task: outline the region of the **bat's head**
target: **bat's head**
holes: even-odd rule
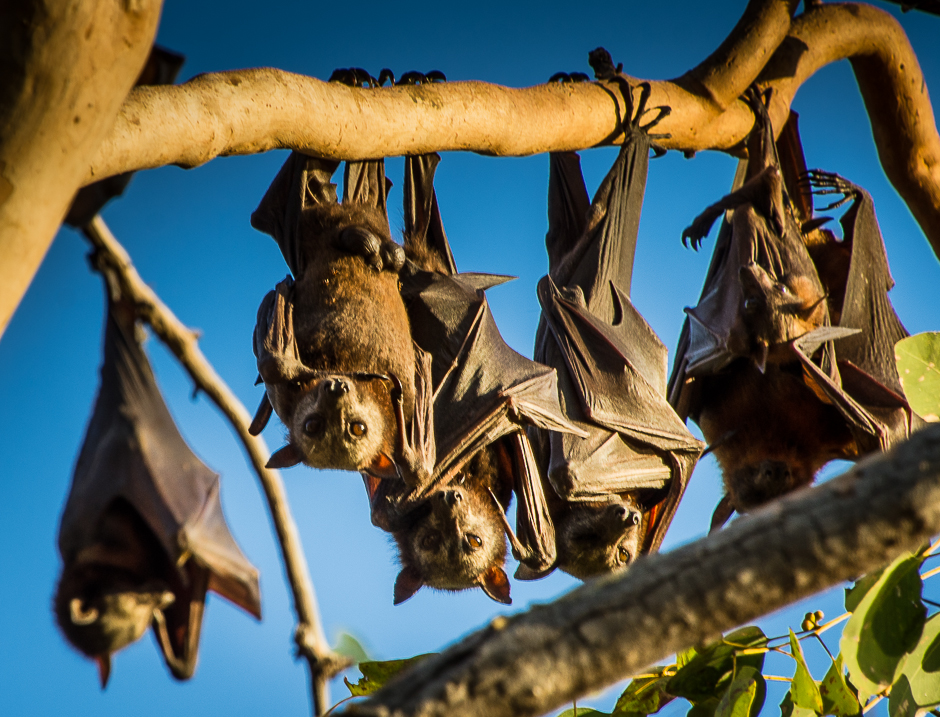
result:
[[[174,595],[159,581],[140,582],[135,576],[117,568],[100,567],[96,568],[80,567],[76,569],[66,566],[55,597],[55,610],[58,623],[69,642],[81,652],[95,660],[99,666],[102,688],[106,685],[110,668],[110,655],[140,639],[150,626],[156,611],[165,609],[174,602]]]
[[[756,462],[741,465],[725,476],[725,484],[734,507],[739,513],[750,510],[813,482],[816,472],[820,466],[810,462],[797,453],[791,456],[776,456]]]
[[[632,499],[628,497],[609,503],[598,504],[586,503],[568,503],[555,520],[558,560],[557,567],[582,580],[627,569],[641,551],[647,528],[645,515]]]
[[[743,292],[743,318],[750,337],[755,359],[761,367],[769,360],[772,364],[779,355],[780,360],[792,360],[789,354],[781,351],[787,344],[823,325],[828,314],[824,291],[816,273],[793,273],[777,278],[756,262],[751,262],[740,268],[739,275]]]
[[[343,376],[328,376],[316,380],[298,401],[289,422],[289,444],[272,455],[269,467],[284,468],[302,462],[312,467],[354,470],[370,468],[383,457],[392,456],[397,428],[394,412],[388,391],[380,381]]]
[[[485,449],[471,459],[461,481],[459,477],[453,484],[432,494],[415,512],[409,525],[393,534],[399,549],[402,569],[395,583],[394,602],[398,604],[410,598],[423,586],[454,591],[480,586],[492,600],[511,605],[509,581],[503,569],[507,552],[507,546],[501,509],[490,493],[485,477],[496,470],[491,452]]]
[[[67,559],[55,594],[54,605],[57,621],[69,643],[98,663],[103,688],[107,681],[111,655],[141,638],[151,624],[155,612],[164,609],[173,603],[175,598],[164,576],[171,567],[156,538],[133,509],[122,501],[115,501],[103,515],[94,532],[94,541]]]

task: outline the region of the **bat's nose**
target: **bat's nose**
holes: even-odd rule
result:
[[[335,398],[337,398],[349,392],[349,386],[348,382],[341,378],[334,378],[329,380],[326,386],[326,390],[329,395]]]
[[[443,498],[444,502],[447,506],[452,508],[462,501],[463,497],[461,492],[456,490],[451,490],[444,492]]]

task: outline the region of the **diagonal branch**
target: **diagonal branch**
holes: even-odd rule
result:
[[[269,454],[263,439],[249,434],[250,417],[246,409],[219,376],[198,347],[196,334],[181,323],[139,276],[127,253],[111,233],[99,214],[82,231],[97,251],[96,259],[99,270],[110,273],[117,281],[123,293],[133,301],[139,317],[150,325],[154,332],[179,360],[194,382],[219,408],[235,429],[257,474],[267,500],[292,593],[298,621],[295,637],[299,655],[306,659],[310,669],[314,715],[322,715],[329,708],[328,680],[350,665],[350,661],[332,651],[324,635],[314,592],[298,531],[290,512],[285,490],[278,473],[265,467]]]
[[[343,714],[378,716],[517,717],[542,714],[585,694],[599,690],[681,650],[717,638],[721,633],[796,601],[880,567],[905,550],[915,550],[940,531],[940,425],[929,426],[889,453],[862,462],[839,478],[782,499],[756,513],[735,521],[729,528],[671,552],[642,558],[623,576],[590,582],[557,600],[512,617],[497,617],[489,626],[438,655],[427,659],[363,702],[349,708]]]

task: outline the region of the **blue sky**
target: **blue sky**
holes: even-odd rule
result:
[[[260,569],[265,620],[260,624],[216,597],[209,600],[197,675],[186,685],[171,681],[149,636],[116,656],[109,689],[100,691],[93,665],[68,647],[54,625],[50,604],[59,565],[55,544],[57,524],[97,387],[103,303],[100,279],[88,270],[85,241],[72,230],[61,231],[0,344],[6,418],[0,445],[0,568],[5,579],[0,614],[0,693],[5,715],[308,714],[306,668],[292,660],[293,617],[266,509],[254,476],[227,424],[203,396],[191,401],[189,380],[157,341],[146,344],[163,391],[185,438],[207,464],[222,474],[222,496],[229,524],[246,554]],[[587,52],[601,44],[634,76],[661,80],[682,74],[714,50],[737,20],[744,3],[719,2],[523,3],[488,2],[331,5],[167,0],[157,41],[187,56],[181,80],[199,73],[270,65],[326,79],[335,67],[443,70],[451,81],[475,79],[513,86],[537,85],[558,70],[587,70]],[[260,399],[250,341],[258,301],[287,271],[274,242],[250,228],[248,219],[286,155],[280,153],[218,160],[188,172],[172,167],[141,173],[103,215],[130,253],[142,276],[185,323],[202,331],[201,348],[251,411]],[[405,605],[392,607],[392,587],[397,570],[387,538],[369,523],[367,504],[359,476],[297,467],[283,473],[330,639],[348,629],[380,660],[434,651],[501,614],[551,599],[577,583],[560,573],[538,583],[513,583],[513,607],[506,609],[476,591],[455,595],[423,590]],[[443,217],[460,270],[513,274],[519,279],[489,292],[493,312],[508,343],[530,356],[539,310],[534,288],[545,271],[547,156],[500,160],[468,154],[448,154],[439,166],[437,187]],[[881,170],[863,106],[847,61],[821,70],[796,97],[808,165],[839,172],[873,194],[897,285],[891,297],[909,331],[940,330],[940,266],[915,222]],[[679,233],[702,208],[727,192],[736,161],[707,151],[688,161],[675,152],[651,164],[634,274],[633,301],[672,352],[683,317],[682,308],[697,302],[714,237],[699,254],[682,248]],[[720,480],[711,458],[698,466],[664,548],[702,536],[720,492]],[[940,93],[940,18],[914,13],[901,17],[934,94]],[[800,622],[803,611],[821,608],[831,617],[841,613],[841,589],[762,623],[775,635]],[[615,158],[615,149],[582,153],[587,185],[592,192]],[[401,230],[401,160],[391,159],[387,171],[397,186],[389,199],[392,229]],[[272,449],[281,444],[283,430],[275,419],[264,434]],[[819,679],[825,670],[820,651],[807,647]],[[347,693],[340,682],[333,687],[334,699]],[[585,703],[610,706],[610,696]]]

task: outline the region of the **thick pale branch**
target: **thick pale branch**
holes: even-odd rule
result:
[[[136,89],[128,96],[114,129],[91,164],[85,182],[124,171],[173,164],[193,167],[220,155],[245,154],[290,147],[321,156],[357,159],[450,150],[465,150],[497,155],[524,155],[549,151],[580,149],[616,141],[623,102],[614,84],[550,85],[513,89],[475,81],[372,90],[354,89],[272,69],[256,69],[200,76],[181,86]],[[940,256],[940,141],[922,72],[902,28],[890,15],[867,5],[818,5],[790,22],[791,3],[769,0],[752,3],[726,41],[704,63],[674,81],[652,81],[652,105],[669,105],[673,111],[656,129],[673,136],[662,145],[685,151],[713,149],[737,153],[754,120],[748,108],[735,98],[756,78],[762,86],[775,88],[772,114],[776,127],[782,127],[797,88],[824,65],[850,57],[872,122],[874,137],[884,168]]]
[[[262,438],[250,435],[248,428],[251,419],[246,409],[219,376],[198,347],[196,334],[185,326],[141,279],[126,252],[113,236],[101,217],[97,215],[84,229],[85,235],[98,251],[98,265],[117,279],[123,293],[133,301],[139,316],[151,326],[154,332],[173,353],[198,387],[213,401],[231,423],[243,445],[256,472],[265,494],[281,550],[298,620],[295,638],[299,652],[308,662],[311,673],[314,714],[322,714],[329,706],[327,681],[349,665],[349,661],[333,652],[324,635],[313,587],[297,528],[290,512],[285,489],[278,473],[266,467],[269,452]]]
[[[136,0],[118,3],[113,0],[6,0],[0,4],[0,214],[0,266],[4,267],[0,288],[0,334],[5,328],[40,264],[100,142],[108,132],[127,93],[144,64],[154,38],[161,11],[161,0]]]
[[[588,583],[551,604],[536,606],[524,614],[494,620],[490,626],[412,669],[366,701],[346,710],[346,714],[405,717],[411,715],[514,717],[538,715],[636,673],[678,651],[718,637],[724,631],[881,566],[903,551],[916,549],[940,530],[940,425],[932,425],[890,453],[866,461],[829,483],[794,494],[732,524],[729,528],[674,551],[641,559],[626,575]]]
[[[617,137],[623,102],[616,85],[542,85],[518,90],[476,81],[363,90],[267,68],[202,75],[180,86],[136,88],[128,98],[113,130],[91,165],[86,183],[121,172],[173,164],[192,168],[220,155],[250,154],[280,148],[293,148],[319,156],[360,159],[451,150],[465,150],[504,156],[519,156],[549,151],[584,148],[611,142]],[[697,130],[719,116],[756,77],[787,33],[795,0],[751,0],[739,24],[711,56],[676,82],[653,82],[655,104],[669,104],[674,113],[659,127],[675,135],[667,146],[685,149],[710,149],[695,138]],[[737,143],[751,125],[750,113],[738,112],[745,123],[727,147]]]

